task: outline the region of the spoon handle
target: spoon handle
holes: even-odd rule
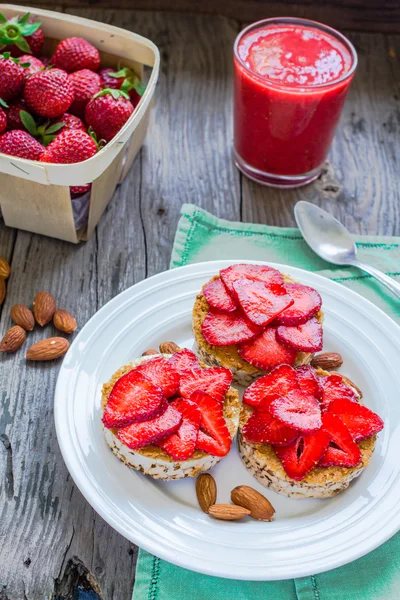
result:
[[[358,262],[360,261],[355,261],[351,263],[357,267],[373,276],[375,278],[382,284],[386,287],[395,295],[400,299],[400,284],[393,279],[374,267]]]

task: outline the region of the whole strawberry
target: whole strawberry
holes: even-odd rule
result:
[[[59,122],[63,122],[64,126],[62,127],[61,131],[70,130],[82,130],[86,132],[86,127],[82,120],[78,117],[69,113],[65,113],[56,120]]]
[[[35,160],[39,160],[45,149],[38,141],[25,131],[17,130],[13,130],[7,132],[0,136],[0,152],[6,154],[26,159]]]
[[[2,50],[10,51],[12,56],[18,57],[28,53],[37,56],[40,54],[44,41],[44,36],[40,22],[36,22],[30,18],[30,12],[21,17],[14,17],[8,20],[0,12],[0,42]]]
[[[7,126],[7,116],[3,109],[1,107],[0,109],[0,133],[3,133],[5,130]]]
[[[70,73],[82,69],[89,69],[95,71],[97,71],[100,66],[100,56],[98,50],[91,44],[82,38],[74,37],[63,39],[60,43],[59,43],[53,56],[51,61],[53,65]]]
[[[7,108],[4,109],[7,117],[7,130],[20,129],[25,129],[20,116],[20,112],[26,110],[26,106],[23,100],[16,100],[9,104]]]
[[[103,139],[108,142],[114,137],[127,121],[133,112],[134,108],[127,94],[121,90],[105,89],[100,92],[87,104],[85,112],[85,122],[95,131],[98,138]]]
[[[56,68],[54,69],[47,69],[33,74],[27,79],[24,90],[24,99],[29,109],[38,115],[50,118],[55,118],[61,116],[72,104],[74,97],[73,87],[69,80],[66,72]]]
[[[73,86],[74,92],[74,101],[70,108],[70,112],[79,116],[83,116],[84,114],[85,108],[90,99],[102,89],[100,76],[96,73],[88,69],[83,69],[72,73],[68,76],[69,80]]]
[[[19,63],[18,59],[11,58],[9,53],[7,52],[0,56],[0,98],[6,102],[20,94],[24,83],[24,69]]]
[[[20,64],[29,65],[24,68],[24,74],[25,80],[31,75],[45,68],[45,66],[42,61],[37,58],[33,56],[27,55],[22,55],[19,59]]]
[[[88,134],[81,130],[67,130],[61,132],[49,145],[39,159],[43,162],[67,164],[75,163],[87,160],[96,154],[98,150],[98,146],[94,139]]]

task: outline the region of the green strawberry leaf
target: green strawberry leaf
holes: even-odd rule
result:
[[[57,136],[55,135],[44,135],[41,142],[44,146],[46,146],[52,142]]]
[[[7,23],[7,20],[5,16],[1,13],[0,14],[0,23],[4,23],[3,24]]]
[[[108,75],[114,78],[125,78],[129,76],[130,74],[130,69],[129,69],[125,67],[116,72],[108,73]]]
[[[31,53],[31,49],[29,45],[23,37],[20,37],[14,41],[14,44],[21,50],[27,53]]]
[[[65,124],[65,122],[58,122],[46,128],[46,135],[54,133],[60,130]]]
[[[20,114],[20,118],[23,124],[29,133],[34,137],[38,135],[38,129],[35,121],[31,115],[27,111],[21,110],[19,114]]]
[[[20,18],[18,18],[18,22],[19,24],[23,24],[28,22],[30,16],[30,12],[28,12]]]
[[[95,95],[94,95],[92,99],[94,99],[108,94],[112,96],[115,100],[119,97],[121,96],[125,98],[125,99],[129,99],[129,97],[127,93],[122,90],[118,89],[105,88],[99,92]]]
[[[39,28],[40,28],[41,24],[40,22],[36,22],[34,23],[30,23],[26,25],[24,25],[21,29],[21,34],[24,36],[29,36],[36,32]]]
[[[2,99],[0,97],[0,105],[3,107],[8,108],[9,105]]]
[[[26,68],[30,67],[31,63],[30,62],[26,62],[24,63],[19,63],[21,67]]]

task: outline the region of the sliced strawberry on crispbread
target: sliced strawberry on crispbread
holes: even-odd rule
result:
[[[328,375],[330,376],[320,378],[320,383],[322,387],[321,408],[323,412],[328,409],[330,403],[338,399],[348,399],[355,402],[357,398],[355,391],[343,382],[342,378],[338,375]]]
[[[229,451],[232,440],[224,417],[221,403],[216,400],[208,394],[202,391],[196,391],[192,394],[190,399],[198,405],[201,415],[201,419],[200,426],[202,431],[213,439],[217,443],[217,447],[214,443],[214,450],[213,454],[217,456],[225,456]],[[204,443],[208,440],[204,435],[198,435],[197,447],[204,450]]]
[[[361,453],[360,449],[353,439],[348,429],[339,417],[330,412],[326,412],[323,417],[322,422],[323,429],[328,433],[330,440],[329,445],[324,455],[319,463],[320,467],[338,466],[347,467],[353,467],[360,463],[361,457]]]
[[[210,282],[203,288],[203,293],[209,305],[216,310],[229,313],[237,310],[237,305],[232,296],[228,293],[226,288],[222,282],[220,278]]]
[[[182,421],[177,431],[169,436],[161,440],[157,445],[165,450],[171,456],[176,460],[187,460],[193,453],[195,449],[201,420],[201,414],[197,404],[189,400],[182,398],[176,398],[170,405],[181,413],[182,417]]]
[[[201,329],[204,337],[208,344],[216,346],[222,346],[240,343],[251,339],[261,332],[261,328],[253,324],[249,321],[238,311],[231,313],[220,313],[210,310],[202,323]]]
[[[136,368],[136,370],[140,372],[148,378],[153,383],[161,388],[166,398],[170,398],[177,394],[179,387],[179,374],[168,360],[162,357],[155,357],[147,361]]]
[[[137,421],[143,421],[152,418],[163,410],[166,406],[166,400],[161,388],[153,383],[142,373],[136,370],[131,370],[117,381],[112,389],[102,417],[103,424],[107,428],[123,427]]]
[[[190,399],[193,393],[199,390],[211,396],[217,401],[222,403],[229,388],[232,381],[232,375],[230,371],[223,367],[212,367],[205,369],[193,369],[182,372],[180,380],[180,394],[184,397]]]
[[[322,326],[314,316],[304,324],[295,326],[279,326],[277,329],[277,339],[283,344],[296,350],[313,353],[322,350],[323,344],[323,335]]]
[[[291,366],[284,364],[276,368],[268,374],[258,379],[245,390],[243,397],[243,403],[253,406],[261,405],[264,399],[268,396],[274,394],[283,395],[292,390],[298,388],[297,375],[296,371]]]
[[[316,376],[315,371],[311,366],[307,365],[303,365],[296,369],[296,375],[299,388],[304,391],[320,400],[322,395],[322,387],[318,377]]]
[[[273,416],[289,426],[306,433],[310,433],[320,428],[322,423],[320,405],[317,399],[313,396],[301,390],[294,390],[289,392],[284,396],[275,398],[269,405],[268,410]]]
[[[288,326],[295,326],[303,324],[306,322],[318,312],[321,307],[322,303],[321,297],[317,291],[310,287],[295,283],[285,284],[287,292],[293,300],[293,304],[279,315],[276,320],[277,324]]]
[[[251,280],[262,281],[269,283],[283,284],[283,278],[280,272],[274,268],[263,265],[251,264],[236,264],[220,271],[220,277],[228,292],[231,296],[235,297],[235,292],[232,284],[239,279],[247,278]]]
[[[169,359],[169,363],[172,364],[173,368],[180,374],[189,369],[200,369],[201,367],[198,358],[190,349],[184,348],[179,351],[173,354]]]
[[[365,406],[350,399],[342,398],[337,398],[329,404],[328,410],[327,414],[331,413],[338,416],[348,429],[353,440],[358,441],[368,438],[376,434],[384,428],[384,421],[375,413]]]
[[[269,411],[260,407],[255,410],[249,418],[243,428],[243,434],[246,440],[251,442],[262,443],[277,445],[287,445],[294,441],[299,434],[297,430],[283,423],[279,420],[273,417]]]
[[[247,318],[256,326],[264,327],[273,320],[284,310],[290,306],[294,302],[287,292],[283,285],[274,283],[268,283],[247,279],[238,279],[232,284],[236,298]]]
[[[277,455],[281,460],[286,473],[291,478],[299,481],[303,479],[319,462],[324,455],[328,447],[330,439],[328,433],[322,429],[320,429],[313,433],[303,434],[296,439],[293,443],[288,446],[273,446]]]
[[[243,343],[238,346],[238,352],[241,358],[242,358],[254,366],[268,371],[282,364],[294,365],[297,351],[291,348],[286,347],[277,340],[276,333],[276,327],[269,327],[252,340]]]
[[[168,436],[179,428],[182,421],[182,414],[172,406],[168,405],[165,411],[160,415],[152,419],[141,422],[134,423],[118,430],[117,435],[118,439],[130,449],[136,449],[156,442],[162,438]]]

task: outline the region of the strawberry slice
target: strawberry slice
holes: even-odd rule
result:
[[[246,440],[252,442],[273,444],[274,445],[287,445],[294,441],[299,434],[297,430],[283,423],[279,420],[273,417],[268,411],[260,407],[255,410],[246,423],[243,428],[243,434]]]
[[[220,453],[216,456],[225,456],[229,451],[232,441],[223,413],[222,405],[212,397],[203,391],[195,391],[191,396],[191,400],[197,404],[201,413],[201,421],[200,425],[201,429],[218,443]],[[199,431],[200,444],[204,443],[204,438]]]
[[[153,418],[157,414],[165,407],[166,400],[160,387],[156,386],[146,377],[141,373],[136,370],[131,370],[116,382],[111,392],[102,417],[103,424],[107,428],[123,427],[137,421],[142,421]]]
[[[294,390],[287,393],[285,396],[276,398],[271,402],[268,409],[273,416],[287,425],[304,432],[310,433],[320,428],[322,424],[320,404],[316,398],[301,390]]]
[[[322,303],[321,295],[313,288],[295,283],[297,284],[284,284],[288,293],[294,301],[293,305],[288,308],[277,317],[277,322],[279,325],[292,326],[303,324],[316,314],[321,307]]]
[[[144,375],[155,385],[159,386],[162,390],[166,398],[170,398],[178,393],[180,376],[166,358],[162,357],[155,357],[138,366],[136,370]]]
[[[189,369],[200,369],[201,367],[197,357],[191,350],[184,348],[179,351],[175,353],[170,357],[168,361],[179,374]]]
[[[338,398],[330,403],[327,414],[331,413],[337,415],[345,425],[352,436],[353,440],[358,441],[368,438],[376,434],[384,428],[384,421],[375,413],[363,405],[350,399],[342,399]]]
[[[210,345],[221,346],[236,344],[249,340],[253,338],[260,333],[261,329],[249,321],[238,311],[229,314],[219,313],[210,310],[207,315],[202,324],[202,332],[206,340]]]
[[[240,279],[233,282],[233,288],[237,299],[247,318],[254,324],[261,327],[265,327],[269,323],[294,302],[287,293],[284,286],[279,284],[271,283],[268,284],[261,281],[254,281],[247,279]]]
[[[118,430],[117,435],[119,440],[131,449],[136,449],[156,442],[160,439],[169,435],[178,429],[182,421],[182,414],[172,406],[168,405],[165,411],[160,415],[152,419],[143,422],[133,423]]]
[[[286,345],[297,350],[305,352],[316,352],[322,350],[323,344],[323,335],[322,326],[314,316],[304,324],[295,326],[279,326],[277,329],[277,339]]]
[[[330,443],[324,455],[319,464],[320,467],[336,466],[349,467],[353,467],[359,464],[361,460],[361,453],[360,449],[353,439],[348,429],[341,419],[332,413],[328,412],[324,414],[322,422],[323,429],[328,433],[330,439]]]
[[[169,404],[182,414],[182,421],[177,431],[169,436],[161,440],[158,444],[163,449],[176,460],[187,460],[193,453],[195,449],[200,425],[201,415],[199,408],[195,403],[189,400],[181,398],[178,398]]]
[[[232,381],[232,373],[227,369],[223,367],[214,367],[205,369],[193,369],[185,371],[181,374],[180,387],[180,392],[183,397],[190,399],[193,393],[198,390],[210,395],[217,401],[222,403],[229,388]]]
[[[303,434],[296,439],[294,443],[288,446],[273,446],[277,455],[281,460],[285,471],[290,478],[300,481],[314,468],[316,467],[321,459],[324,455],[328,447],[330,439],[328,433],[322,429],[320,429],[313,433]]]
[[[322,387],[316,374],[314,369],[308,365],[304,365],[297,368],[296,371],[297,380],[299,388],[305,392],[319,399],[322,397]]]
[[[283,279],[281,273],[275,269],[264,265],[250,264],[236,264],[220,271],[220,276],[229,294],[234,297],[235,293],[233,286],[233,284],[236,280],[246,278],[252,280],[261,281],[269,283],[283,284]]]
[[[207,284],[203,289],[203,293],[208,303],[212,308],[220,311],[229,313],[237,310],[237,306],[235,301],[233,299],[228,293],[226,288],[222,282],[223,281],[219,278]]]
[[[321,409],[324,411],[328,409],[330,403],[338,399],[348,399],[355,402],[357,399],[355,392],[343,382],[342,378],[338,375],[332,375],[320,378],[320,383],[322,387]]]
[[[225,456],[227,452],[216,440],[209,435],[204,432],[200,429],[198,435],[196,444],[196,448],[203,451],[208,453],[214,456]]]
[[[276,337],[276,327],[269,327],[258,336],[252,340],[242,343],[238,348],[238,352],[241,357],[251,364],[261,369],[269,371],[282,364],[294,365],[297,353],[294,349],[286,347],[279,342]]]
[[[243,397],[243,403],[253,406],[258,406],[270,395],[277,394],[281,396],[285,395],[290,391],[298,388],[297,377],[296,371],[288,365],[281,365],[268,374],[258,379],[245,390]]]

